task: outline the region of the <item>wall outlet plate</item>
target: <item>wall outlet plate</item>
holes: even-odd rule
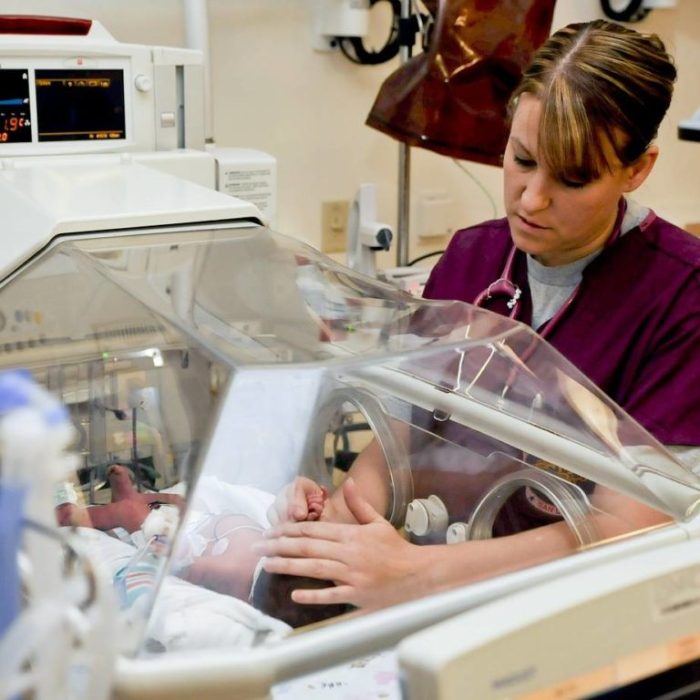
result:
[[[337,253],[346,251],[347,245],[347,230],[350,202],[345,200],[322,202],[321,219],[321,251],[325,253]]]

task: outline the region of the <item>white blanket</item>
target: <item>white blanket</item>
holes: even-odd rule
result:
[[[249,647],[287,635],[291,628],[287,625],[262,613],[243,601],[194,585],[175,576],[166,576],[158,591],[146,634],[147,642],[154,642],[166,650],[198,649],[224,646]],[[127,564],[136,551],[135,547],[103,532],[88,528],[79,528],[81,539],[86,544],[91,561],[104,567],[107,576],[112,577],[120,569]]]

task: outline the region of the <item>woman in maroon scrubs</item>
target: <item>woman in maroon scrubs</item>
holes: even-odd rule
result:
[[[541,46],[511,100],[511,127],[504,158],[504,193],[506,217],[457,232],[432,272],[424,296],[477,303],[529,324],[661,442],[675,450],[700,446],[700,241],[627,198],[648,178],[660,152],[653,142],[671,99],[676,70],[660,39],[599,19],[591,23],[571,25],[555,33]],[[362,607],[378,607],[575,552],[578,544],[564,522],[556,522],[505,537],[450,545],[418,546],[405,541],[379,513],[383,511],[380,469],[383,459],[379,446],[372,442],[357,458],[344,485],[327,501],[319,522],[305,522],[307,494],[319,487],[300,477],[277,500],[272,516],[278,523],[260,546],[267,571],[333,580],[336,586],[318,590],[296,590],[292,598],[299,603],[348,603]],[[598,486],[595,502],[607,515],[598,522],[603,538],[664,522],[666,515]],[[505,279],[505,296],[484,293],[498,279]]]

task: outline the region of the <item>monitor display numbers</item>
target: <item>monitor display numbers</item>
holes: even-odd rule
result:
[[[0,146],[4,143],[26,143],[31,142],[30,102],[30,92],[28,70],[24,69],[0,69]]]
[[[124,79],[123,70],[53,69],[36,69],[35,75],[38,142],[61,141],[82,141],[86,140],[103,141],[125,139],[125,110]]]

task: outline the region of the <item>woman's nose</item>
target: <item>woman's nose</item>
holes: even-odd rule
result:
[[[537,173],[532,175],[527,180],[521,194],[521,202],[524,210],[531,212],[540,211],[547,208],[551,202],[551,198],[548,185],[545,179],[541,174]]]

